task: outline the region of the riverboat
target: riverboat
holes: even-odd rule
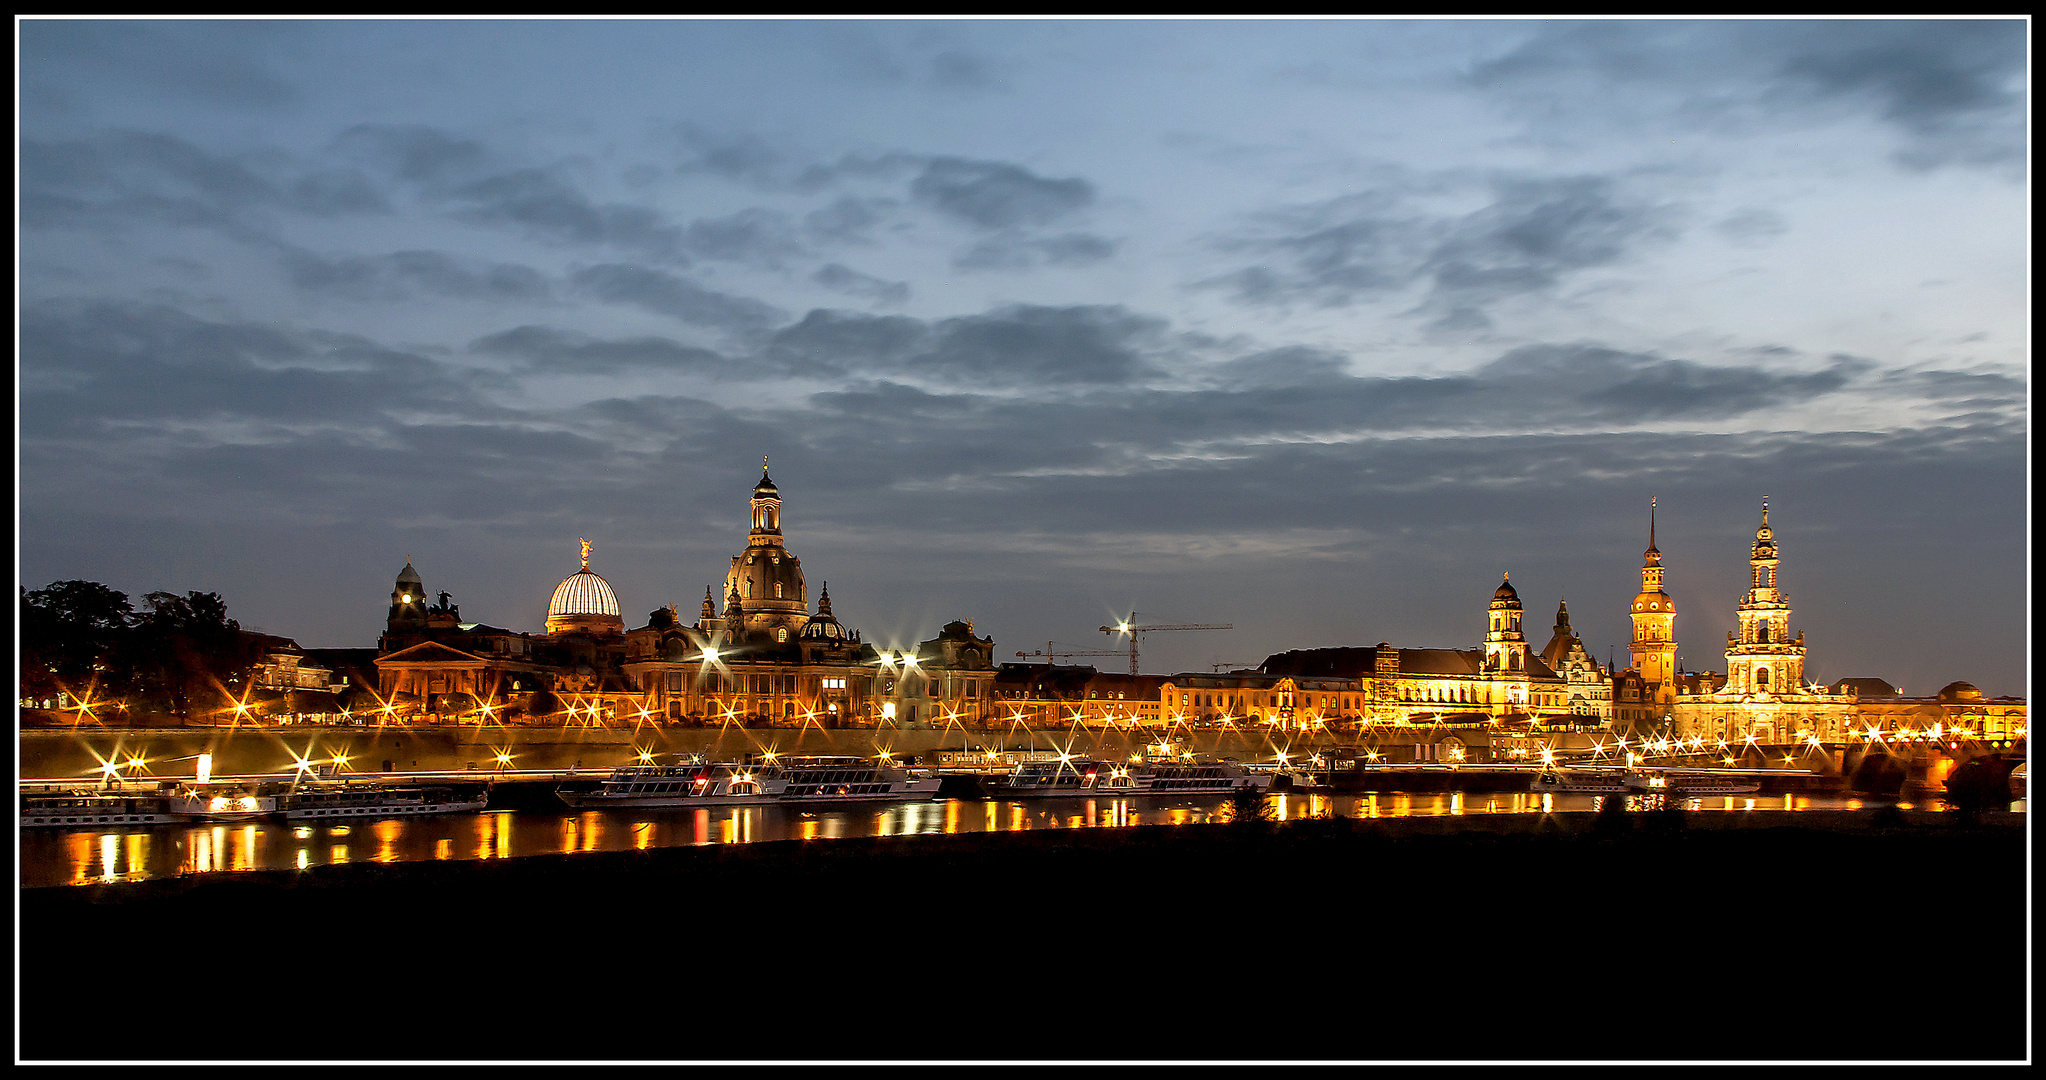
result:
[[[936,798],[942,781],[937,775],[854,756],[798,756],[750,755],[737,763],[714,763],[698,759],[671,765],[652,764],[623,766],[613,770],[594,791],[557,790],[557,796],[575,808],[683,808],[759,804],[802,804],[871,801],[906,801]]]
[[[169,812],[161,795],[112,789],[59,788],[23,791],[19,819],[21,827],[54,827],[145,826],[177,823],[185,819]]]
[[[183,821],[224,822],[251,820],[272,815],[278,811],[278,796],[240,787],[216,787],[178,786],[163,798],[166,812]]]
[[[719,764],[693,759],[677,764],[649,764],[622,766],[612,770],[594,791],[557,790],[557,794],[568,806],[579,808],[680,808],[774,803],[779,800],[788,785],[784,779],[758,772],[739,764]]]
[[[351,819],[378,819],[480,811],[488,807],[488,790],[478,784],[466,787],[396,785],[374,782],[360,783],[306,783],[277,795],[277,812],[285,821]]]
[[[2027,773],[2026,763],[2020,762],[2009,775],[2008,780],[2012,801],[2026,801]]]
[[[1671,795],[1682,797],[1751,793],[1759,790],[1761,780],[1751,775],[1700,769],[1614,768],[1546,768],[1535,773],[1530,790],[1540,793],[1655,795]]]
[[[1272,773],[1252,771],[1233,761],[1142,761],[1125,764],[1078,759],[1061,762],[1024,762],[1002,778],[983,785],[989,796],[996,798],[1020,798],[1099,795],[1122,797],[1171,795],[1229,794],[1243,789],[1267,790],[1273,782]]]

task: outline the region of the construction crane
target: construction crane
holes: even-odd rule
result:
[[[1120,650],[1097,651],[1071,650],[1055,650],[1055,642],[1048,641],[1046,650],[1033,650],[1028,652],[1018,651],[1015,655],[1020,658],[1039,656],[1045,657],[1047,664],[1054,664],[1058,658],[1110,656],[1122,655]]]
[[[1233,624],[1164,624],[1140,625],[1137,620],[1137,613],[1133,610],[1128,619],[1119,621],[1117,625],[1099,627],[1101,631],[1108,634],[1127,634],[1129,638],[1130,675],[1139,675],[1139,638],[1143,633],[1159,631],[1225,630],[1233,629]]]

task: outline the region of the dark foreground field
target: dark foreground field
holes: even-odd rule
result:
[[[1101,829],[784,843],[425,864],[368,864],[21,893],[20,1054],[23,1059],[655,1059],[659,1060],[1078,1059],[1556,1060],[1561,1059],[2020,1059],[2026,1056],[2026,834],[2006,817],[1977,827],[1930,815],[1880,821],[1865,813],[1774,818],[1694,814],[1687,823],[1636,813],[1620,826],[1580,814],[1508,821],[1454,819]]]

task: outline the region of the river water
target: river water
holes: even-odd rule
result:
[[[671,810],[525,812],[497,811],[331,824],[285,824],[269,821],[216,825],[20,830],[21,887],[107,883],[224,871],[291,869],[342,863],[488,859],[533,855],[767,841],[1186,824],[1228,819],[1226,796],[1182,798],[1065,797],[1019,801],[953,799],[804,810],[777,806]],[[1364,819],[1584,811],[1596,810],[1596,796],[1522,793],[1364,793],[1335,795],[1288,793],[1270,799],[1280,820],[1336,813]],[[1743,795],[1690,799],[1689,809],[1706,812],[1786,812],[1863,807],[1857,798],[1819,795]],[[1938,799],[1927,799],[1921,807],[1939,809]]]

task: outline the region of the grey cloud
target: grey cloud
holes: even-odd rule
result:
[[[334,147],[337,152],[373,163],[399,178],[411,181],[434,183],[446,181],[478,171],[489,163],[490,157],[480,142],[454,136],[437,129],[421,125],[364,124],[349,128],[338,137]]]
[[[1842,106],[1887,125],[1904,140],[1896,159],[1912,168],[1964,164],[2017,168],[2023,155],[2026,24],[2020,20],[1773,21],[1547,23],[1516,49],[1473,67],[1467,78],[1537,129],[1569,139],[1598,121],[1749,132],[1760,126],[1794,126],[1825,122]]]
[[[1517,348],[1479,371],[1479,377],[1520,393],[1560,395],[1585,407],[1584,419],[1604,423],[1679,417],[1726,417],[1769,407],[1798,403],[1833,392],[1873,366],[1869,361],[1839,356],[1828,367],[1816,372],[1778,373],[1758,366],[1714,367],[1693,362],[1582,345],[1545,345]]]
[[[851,312],[816,309],[798,321],[776,331],[762,352],[777,366],[792,370],[880,372],[900,370],[906,359],[926,347],[931,331],[923,321],[905,316],[874,316]]]
[[[1240,357],[1218,366],[1215,375],[1227,386],[1328,385],[1347,378],[1347,363],[1341,355],[1324,350],[1298,346],[1289,346]]]
[[[722,218],[693,220],[685,231],[685,243],[692,254],[705,259],[741,262],[777,269],[784,259],[801,255],[805,250],[785,216],[773,211],[757,209],[745,210]]]
[[[22,395],[24,430],[46,435],[67,429],[83,436],[112,421],[149,427],[182,422],[233,420],[271,426],[299,423],[380,423],[393,408],[437,408],[488,412],[476,395],[476,376],[459,374],[435,361],[351,335],[311,331],[293,332],[258,324],[202,320],[169,308],[127,304],[48,302],[23,308],[22,363],[25,387],[33,376],[42,390]]]
[[[667,136],[679,145],[676,172],[708,174],[761,191],[812,193],[843,182],[893,178],[924,164],[926,157],[899,152],[877,154],[849,153],[834,161],[804,160],[806,154],[780,148],[754,133],[716,133],[687,121],[669,128]]]
[[[547,327],[528,325],[486,336],[470,343],[470,351],[517,358],[528,372],[544,374],[614,374],[631,370],[650,370],[721,375],[734,373],[730,360],[715,352],[657,337],[643,337],[625,340],[599,340],[584,334]]]
[[[804,217],[805,225],[811,235],[822,242],[851,243],[871,243],[873,227],[884,219],[898,204],[892,199],[844,196],[825,207],[812,211]]]
[[[1490,204],[1458,217],[1434,216],[1403,208],[1399,190],[1383,189],[1267,215],[1264,235],[1225,239],[1223,250],[1262,253],[1266,261],[1201,283],[1227,288],[1245,303],[1282,304],[1303,300],[1332,307],[1422,284],[1427,290],[1421,310],[1433,315],[1436,329],[1479,328],[1489,324],[1483,308],[1504,298],[1550,291],[1569,273],[1617,262],[1637,246],[1671,236],[1667,210],[1625,195],[1607,178],[1498,176],[1489,181]]]
[[[86,72],[93,86],[152,96],[167,95],[213,105],[248,108],[276,108],[300,99],[298,86],[256,58],[273,52],[276,37],[296,32],[287,24],[211,21],[187,23],[43,20],[19,23],[23,84],[26,98],[57,92],[55,87]]]
[[[1781,215],[1771,210],[1750,207],[1736,212],[1714,224],[1713,229],[1733,243],[1747,247],[1758,247],[1784,234],[1788,228]]]
[[[2020,20],[1958,20],[1946,22],[1879,22],[1854,24],[1844,33],[1820,35],[1785,61],[1781,70],[1788,80],[1804,83],[1824,99],[1864,99],[1873,111],[1911,136],[1911,144],[1899,157],[1908,164],[1924,168],[1952,162],[2006,165],[2022,155],[2027,24]]]
[[[455,211],[455,217],[478,224],[511,224],[538,238],[560,242],[613,245],[670,260],[682,259],[683,233],[650,208],[615,204],[598,206],[574,186],[539,169],[520,169],[468,183],[451,190],[450,197],[464,205]]]
[[[1058,266],[1082,266],[1102,261],[1114,255],[1115,243],[1100,237],[1079,233],[1040,238],[1026,236],[1015,230],[1004,230],[1002,234],[982,240],[954,259],[954,266],[963,269],[1021,270],[1047,264]]]
[[[889,281],[856,271],[837,263],[831,263],[817,270],[812,276],[812,280],[825,287],[844,294],[869,300],[877,304],[894,306],[906,302],[911,292],[906,282]]]
[[[581,269],[570,276],[574,285],[591,295],[608,302],[628,304],[669,316],[687,323],[743,334],[758,333],[786,320],[786,314],[760,301],[715,292],[670,272],[627,264],[606,264]]]
[[[121,227],[143,222],[213,229],[239,239],[256,240],[266,232],[261,213],[282,210],[322,217],[390,212],[390,202],[363,173],[344,169],[317,169],[299,173],[276,156],[221,156],[174,135],[122,130],[82,140],[54,141],[23,139],[21,149],[22,224],[32,227],[81,226]]]
[[[1041,177],[1022,167],[1008,163],[941,157],[932,159],[910,186],[912,198],[956,219],[981,228],[994,229],[1023,225],[1045,225],[1091,204],[1095,196],[1092,185],[1078,177],[1060,180]]]
[[[376,256],[349,256],[323,257],[298,249],[286,248],[282,253],[288,279],[299,289],[361,301],[402,301],[423,296],[533,303],[549,301],[551,292],[544,277],[532,268],[515,264],[473,267],[443,252],[405,251]]]
[[[1007,383],[1056,388],[1063,384],[1113,384],[1130,382],[1155,370],[1145,353],[1161,339],[1165,325],[1162,320],[1136,315],[1119,306],[1078,306],[1059,308],[1017,305],[980,315],[941,320],[933,326],[930,348],[908,360],[907,369],[948,378],[995,384]]]
[[[996,74],[994,62],[988,57],[955,47],[938,53],[931,58],[931,82],[941,89],[982,92],[1005,91],[1009,86]]]
[[[2009,420],[2012,411],[2021,413],[2027,403],[2028,387],[2025,382],[2002,374],[1946,370],[1896,371],[1884,373],[1882,382],[1904,392],[1919,395],[1948,407],[1984,410],[1977,420],[1993,413],[2000,420]]]

